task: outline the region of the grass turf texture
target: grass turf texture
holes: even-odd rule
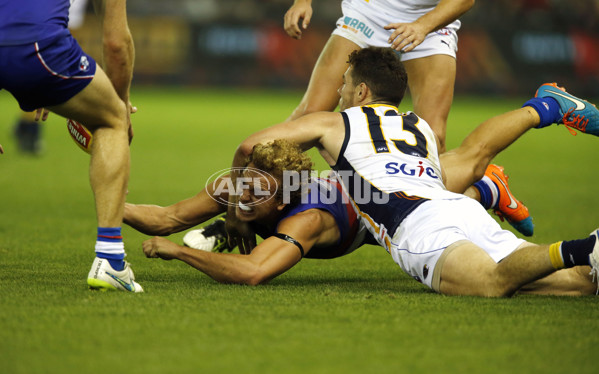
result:
[[[517,296],[511,299],[488,299],[439,296],[405,275],[382,248],[366,247],[349,256],[333,260],[305,260],[267,286],[253,287],[219,284],[185,264],[144,258],[140,244],[146,237],[125,226],[123,232],[129,259],[146,293],[137,295],[88,291],[85,279],[92,261],[96,226],[87,174],[88,157],[68,137],[65,120],[53,115],[44,128],[46,152],[41,158],[19,154],[9,132],[16,115],[16,102],[4,91],[0,93],[1,143],[6,151],[0,162],[0,373],[93,373],[123,371],[130,373],[280,373],[476,373],[595,373],[599,310],[597,298]],[[197,193],[213,172],[229,167],[235,146],[249,133],[284,119],[299,100],[300,93],[226,91],[138,88],[132,96],[140,112],[134,115],[135,134],[128,202],[169,204]],[[599,225],[596,167],[598,138],[582,135],[571,137],[563,127],[555,127],[529,132],[495,161],[506,166],[514,193],[530,207],[536,226],[533,241],[543,243],[582,237]],[[456,98],[449,122],[449,148],[457,146],[466,133],[487,117],[518,107],[523,100]],[[182,233],[171,238],[180,242]]]

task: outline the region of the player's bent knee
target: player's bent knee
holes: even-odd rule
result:
[[[103,120],[101,120],[93,131],[99,128],[108,128],[124,132],[127,132],[129,127],[127,112],[127,107],[125,103],[120,100],[115,100],[110,106],[112,107],[108,110],[107,110]]]
[[[484,175],[489,163],[492,159],[490,149],[486,143],[482,142],[464,144],[458,148],[458,152],[463,155],[462,159],[467,160],[467,162],[470,166],[469,170],[472,172],[471,178],[473,182],[481,179]]]
[[[439,292],[448,295],[479,296],[488,297],[505,297],[510,296],[515,292],[509,279],[507,279],[498,272],[498,265],[490,256],[474,243],[465,240],[452,244],[456,247],[449,246],[445,251],[447,251],[444,259],[440,259],[437,266],[442,266],[440,270],[440,277]]]

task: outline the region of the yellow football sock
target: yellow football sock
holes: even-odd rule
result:
[[[561,247],[562,241],[560,241],[550,245],[549,249],[549,253],[550,259],[552,264],[555,269],[561,269],[565,267],[561,252]]]

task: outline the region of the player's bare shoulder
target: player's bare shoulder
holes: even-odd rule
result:
[[[320,209],[308,209],[286,218],[279,224],[278,231],[289,235],[309,241],[319,246],[333,244],[337,242],[339,238],[339,230],[335,219],[331,213]]]

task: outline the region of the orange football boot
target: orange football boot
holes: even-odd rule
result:
[[[505,219],[519,232],[526,236],[533,236],[534,226],[527,207],[515,198],[511,192],[508,185],[508,177],[504,172],[504,168],[498,165],[490,164],[486,170],[485,175],[492,180],[497,187],[499,192],[499,196],[497,204],[493,208],[496,215],[503,221]]]

